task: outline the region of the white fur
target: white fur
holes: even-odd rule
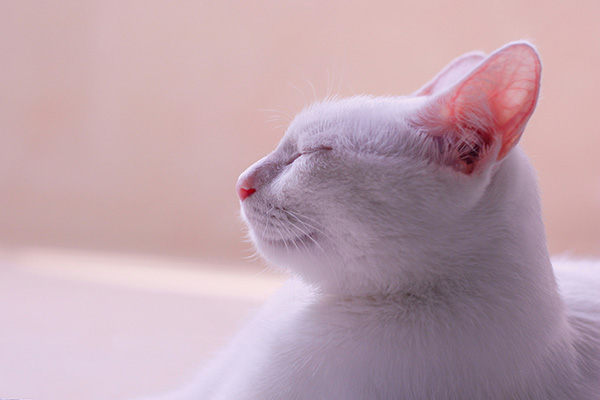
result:
[[[242,202],[242,211],[259,252],[272,263],[291,270],[294,277],[272,298],[223,353],[203,371],[199,379],[171,398],[184,400],[363,399],[600,399],[600,265],[592,262],[558,264],[559,289],[547,251],[535,174],[523,152],[514,145],[527,120],[507,134],[486,125],[498,122],[498,105],[467,97],[474,104],[460,109],[461,117],[446,123],[463,124],[446,137],[430,120],[446,114],[433,111],[454,93],[448,81],[457,82],[482,61],[490,69],[504,57],[503,64],[523,59],[519,52],[534,54],[533,48],[520,43],[507,46],[483,61],[481,55],[466,57],[474,63],[457,77],[446,70],[426,87],[426,96],[332,99],[307,108],[295,118],[277,149],[243,173],[239,185],[250,185],[257,191]],[[452,147],[461,145],[465,139],[454,135],[472,135],[483,128],[493,133],[493,139],[477,144],[468,161]],[[539,83],[539,61],[522,61],[530,84],[522,104],[535,105]],[[504,145],[511,149],[505,157],[501,152]],[[510,82],[499,89],[512,91]]]

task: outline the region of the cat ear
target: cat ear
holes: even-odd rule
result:
[[[445,158],[449,155],[452,162],[463,171],[469,173],[491,155],[499,142],[496,160],[501,160],[518,142],[537,102],[540,87],[541,63],[536,51],[529,43],[517,42],[503,47],[486,58],[470,73],[460,81],[446,90],[429,98],[417,124],[426,132],[444,139],[446,154]]]
[[[485,54],[481,52],[469,52],[453,60],[444,68],[431,80],[418,90],[411,95],[416,96],[422,96],[431,95],[442,91],[450,87],[468,74],[472,70],[483,60],[485,59]]]

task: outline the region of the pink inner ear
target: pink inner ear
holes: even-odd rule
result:
[[[497,137],[502,143],[497,159],[502,159],[517,143],[535,107],[539,93],[541,65],[538,55],[530,45],[523,43],[517,43],[506,46],[490,56],[465,79],[447,92],[442,94],[439,100],[443,104],[441,113],[447,124],[456,125],[458,131],[487,132]],[[464,129],[466,125],[470,129]]]

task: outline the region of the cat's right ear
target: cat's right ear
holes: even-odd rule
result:
[[[428,97],[417,117],[411,122],[424,133],[437,138],[437,143],[443,143],[441,158],[461,171],[469,174],[483,165],[488,165],[487,160],[502,160],[518,142],[535,108],[539,93],[541,73],[541,63],[537,52],[530,44],[523,42],[516,42],[503,47],[486,58],[461,80],[446,90]]]
[[[485,53],[476,51],[467,53],[453,60],[445,67],[431,80],[411,95],[416,96],[427,96],[435,94],[447,89],[462,79],[480,63],[485,59]]]

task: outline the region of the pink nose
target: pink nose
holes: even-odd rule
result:
[[[241,201],[243,201],[248,197],[254,193],[256,192],[256,190],[253,186],[251,179],[246,178],[242,178],[237,182],[236,189],[239,197]]]

